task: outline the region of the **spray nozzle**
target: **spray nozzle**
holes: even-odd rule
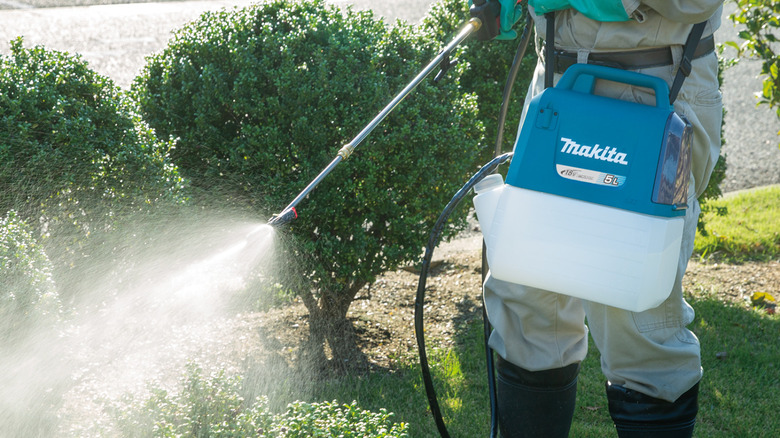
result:
[[[273,215],[269,220],[267,224],[275,227],[279,227],[285,225],[298,217],[297,212],[293,206],[284,210],[281,213]]]

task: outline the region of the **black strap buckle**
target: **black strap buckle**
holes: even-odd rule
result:
[[[701,39],[706,22],[706,20],[693,26],[683,49],[683,55],[676,75],[670,91],[670,103],[673,104],[677,97],[682,86],[684,79],[689,76],[692,71],[692,61],[695,55],[696,49]]]

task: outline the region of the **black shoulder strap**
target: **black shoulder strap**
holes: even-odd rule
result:
[[[695,52],[704,30],[707,21],[695,24],[688,37],[683,49],[683,53],[678,70],[671,88],[669,97],[670,103],[674,103],[686,77],[690,75],[692,68],[692,62]]]
[[[546,25],[545,48],[545,77],[544,88],[548,88],[553,87],[555,67],[555,49],[554,45],[555,33],[555,12],[545,13]]]

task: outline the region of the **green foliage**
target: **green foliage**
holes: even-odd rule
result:
[[[485,125],[485,131],[491,147],[487,148],[481,157],[483,162],[487,162],[493,154],[498,125],[498,120],[506,81],[520,38],[514,40],[497,40],[482,42],[473,37],[460,45],[455,58],[468,66],[460,81],[463,89],[476,94],[480,117]],[[439,0],[433,4],[423,20],[420,27],[423,33],[443,43],[448,41],[469,18],[469,5],[468,1],[452,0]],[[507,115],[502,151],[508,151],[513,148],[525,96],[536,66],[537,56],[533,49],[533,43],[530,43],[514,84]],[[520,35],[525,20],[521,20],[514,27]]]
[[[738,262],[749,260],[772,260],[780,256],[780,230],[778,230],[778,218],[780,218],[780,187],[773,186],[738,193],[726,198],[711,201],[712,211],[704,214],[709,232],[696,237],[694,251],[703,258],[715,257],[719,260]],[[717,210],[727,210],[729,215],[718,215]]]
[[[171,438],[175,437],[214,438],[261,436],[270,429],[272,416],[265,411],[265,401],[259,398],[255,404],[246,403],[240,394],[241,380],[238,376],[227,376],[223,370],[204,378],[202,368],[191,364],[180,383],[180,392],[172,394],[163,389],[153,388],[150,398],[137,403],[130,398],[124,399],[128,406],[121,406],[114,411],[119,432],[125,437],[139,437]]]
[[[109,79],[94,72],[78,57],[40,47],[25,49],[20,38],[11,43],[11,56],[2,58],[0,74],[0,165],[0,183],[5,187],[0,206],[13,207],[19,202],[26,202],[46,215],[48,219],[79,224],[87,231],[107,222],[104,217],[89,217],[110,214],[102,206],[141,208],[160,199],[178,197],[182,181],[165,156],[174,144],[157,140],[152,131],[139,120],[136,111]],[[101,212],[88,212],[99,202]]]
[[[394,415],[383,409],[376,413],[360,409],[356,402],[340,405],[336,402],[308,403],[298,401],[290,404],[285,413],[274,415],[268,411],[266,398],[259,398],[248,404],[241,395],[241,379],[237,376],[228,376],[223,370],[204,378],[201,367],[190,365],[177,395],[156,387],[149,398],[138,403],[128,399],[129,404],[115,410],[119,431],[124,437],[165,438],[234,438],[254,436],[273,438],[353,437],[390,438],[407,437],[405,423],[394,424],[391,420]]]
[[[434,44],[403,22],[389,28],[369,12],[342,10],[319,1],[276,0],[244,8],[208,13],[177,31],[165,49],[147,60],[148,64],[132,86],[145,118],[159,134],[180,139],[172,155],[180,167],[201,191],[200,200],[217,193],[222,202],[245,204],[266,215],[282,210],[336,155],[337,151],[360,131],[436,54]],[[278,248],[280,259],[307,259],[308,265],[280,282],[302,294],[310,312],[343,319],[356,292],[382,272],[419,257],[427,235],[441,210],[474,170],[483,144],[483,129],[474,97],[458,88],[463,67],[457,67],[438,85],[426,80],[376,130],[348,161],[335,169],[298,208],[302,216],[284,231],[296,241]],[[445,231],[448,236],[465,223],[465,210],[456,215],[453,228]]]
[[[0,58],[0,187],[0,212],[13,209],[42,235],[49,254],[56,266],[71,266],[84,256],[84,247],[89,237],[111,229],[120,216],[149,210],[162,201],[181,201],[182,180],[166,155],[174,143],[157,140],[152,130],[140,121],[136,110],[111,81],[93,71],[80,57],[39,47],[24,49],[22,38],[11,41],[11,54]],[[60,244],[59,250],[48,251],[54,244]]]
[[[336,401],[332,402],[314,403],[295,402],[290,404],[286,413],[276,417],[277,424],[274,429],[279,431],[281,436],[290,438],[337,437],[351,438],[366,437],[378,438],[407,437],[406,430],[407,424],[392,424],[391,419],[394,415],[381,408],[379,414],[360,409],[355,401],[350,404],[339,405]]]
[[[5,339],[10,335],[31,324],[40,324],[42,317],[54,322],[61,309],[61,304],[52,277],[52,268],[51,263],[42,247],[34,237],[32,228],[18,216],[15,211],[8,211],[4,218],[0,218],[0,338]]]
[[[741,44],[731,41],[723,43],[736,49],[740,57],[745,56],[756,57],[762,60],[761,74],[765,76],[759,102],[775,109],[780,118],[780,55],[777,51],[779,39],[776,33],[780,28],[780,3],[775,0],[734,0],[738,8],[737,12],[728,17],[737,24],[744,25],[744,29],[740,30],[739,37],[743,40]]]

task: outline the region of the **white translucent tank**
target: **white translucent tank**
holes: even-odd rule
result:
[[[656,307],[669,296],[676,276],[683,226],[683,217],[665,218],[647,215],[502,184],[492,175],[476,185],[474,203],[487,248],[487,257],[492,276],[498,279],[551,291],[632,311],[641,311]]]

